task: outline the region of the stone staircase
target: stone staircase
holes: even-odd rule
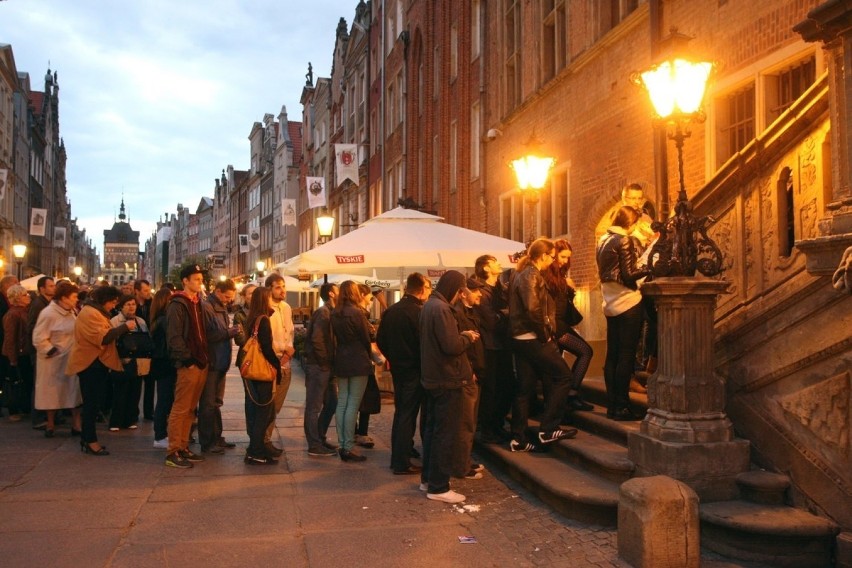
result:
[[[605,418],[605,387],[601,378],[587,378],[583,386],[583,397],[595,406],[594,411],[574,413],[573,424],[579,431],[576,438],[551,444],[543,453],[512,453],[503,445],[478,444],[477,449],[483,455],[487,455],[510,475],[552,508],[567,517],[586,523],[616,527],[620,484],[634,476],[634,463],[628,458],[627,441],[630,431],[639,432],[639,422],[618,422]],[[789,506],[789,479],[783,475],[756,470],[740,474],[736,480],[741,494],[739,500],[700,504],[701,544],[707,549],[735,559],[777,567],[832,566],[838,526],[829,520]],[[630,393],[634,410],[647,409],[647,396]]]

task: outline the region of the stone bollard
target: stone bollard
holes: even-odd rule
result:
[[[699,511],[699,499],[696,493],[686,484],[665,476],[655,476],[631,479],[621,485],[618,509],[618,548],[619,556],[636,568],[698,568],[700,564]]]

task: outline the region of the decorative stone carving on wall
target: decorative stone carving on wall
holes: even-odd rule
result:
[[[762,273],[763,273],[763,289],[769,284],[771,270],[774,265],[773,258],[775,258],[778,247],[775,215],[774,210],[774,199],[771,180],[768,176],[760,179],[760,199],[759,204],[761,213],[760,222],[760,230],[763,259]]]
[[[791,394],[779,397],[778,401],[789,419],[802,425],[826,445],[839,452],[845,457],[849,455],[850,403],[852,396],[852,388],[850,388],[850,374],[848,371]]]
[[[802,142],[799,153],[800,159],[799,184],[798,190],[800,194],[809,194],[814,190],[817,180],[817,168],[816,164],[817,156],[817,148],[815,139],[810,135]]]
[[[802,239],[808,239],[813,238],[817,236],[817,216],[818,218],[817,202],[816,198],[813,198],[805,204],[804,204],[800,211],[800,221],[802,229]]]
[[[738,301],[739,292],[737,284],[741,281],[741,270],[737,261],[740,253],[734,238],[736,231],[736,208],[733,202],[726,210],[717,215],[717,221],[711,228],[708,233],[718,246],[722,254],[722,263],[723,277],[730,283],[728,294],[719,299],[719,306],[726,303],[725,298],[729,301]]]

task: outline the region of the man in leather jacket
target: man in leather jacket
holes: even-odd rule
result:
[[[550,443],[577,435],[577,429],[560,430],[560,423],[564,414],[573,376],[553,337],[554,329],[555,306],[547,290],[541,271],[547,268],[554,260],[554,242],[540,237],[531,244],[525,258],[510,283],[509,296],[510,331],[515,359],[517,376],[515,398],[512,410],[512,432],[513,438],[510,442],[510,451],[530,451],[537,445]],[[535,386],[538,379],[551,382],[544,392],[549,392],[538,432],[533,435],[527,432],[530,398],[535,395]]]

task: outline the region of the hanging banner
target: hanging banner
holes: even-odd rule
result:
[[[322,207],[327,205],[325,186],[325,179],[321,177],[306,177],[308,204],[310,208]]]
[[[7,185],[8,175],[9,169],[0,169],[0,201],[4,198]]]
[[[66,244],[66,227],[54,227],[54,235],[53,244],[54,248],[65,248]]]
[[[335,144],[336,168],[336,185],[338,186],[348,179],[358,185],[358,169],[357,148],[357,144]]]
[[[239,246],[239,253],[245,253],[249,252],[250,248],[249,243],[249,236],[246,234],[238,234]]]
[[[250,232],[249,237],[251,248],[258,248],[260,245],[260,240],[261,242],[259,230],[255,229]]]
[[[44,237],[46,229],[46,220],[47,210],[39,208],[32,208],[31,213],[30,227],[29,234],[31,235]]]
[[[284,226],[291,225],[296,226],[296,212],[295,208],[296,204],[296,199],[282,199],[282,204],[281,208],[282,212],[282,225]]]
[[[68,266],[69,270],[73,270],[73,269],[76,265],[76,257],[74,256],[69,256],[68,259]]]

